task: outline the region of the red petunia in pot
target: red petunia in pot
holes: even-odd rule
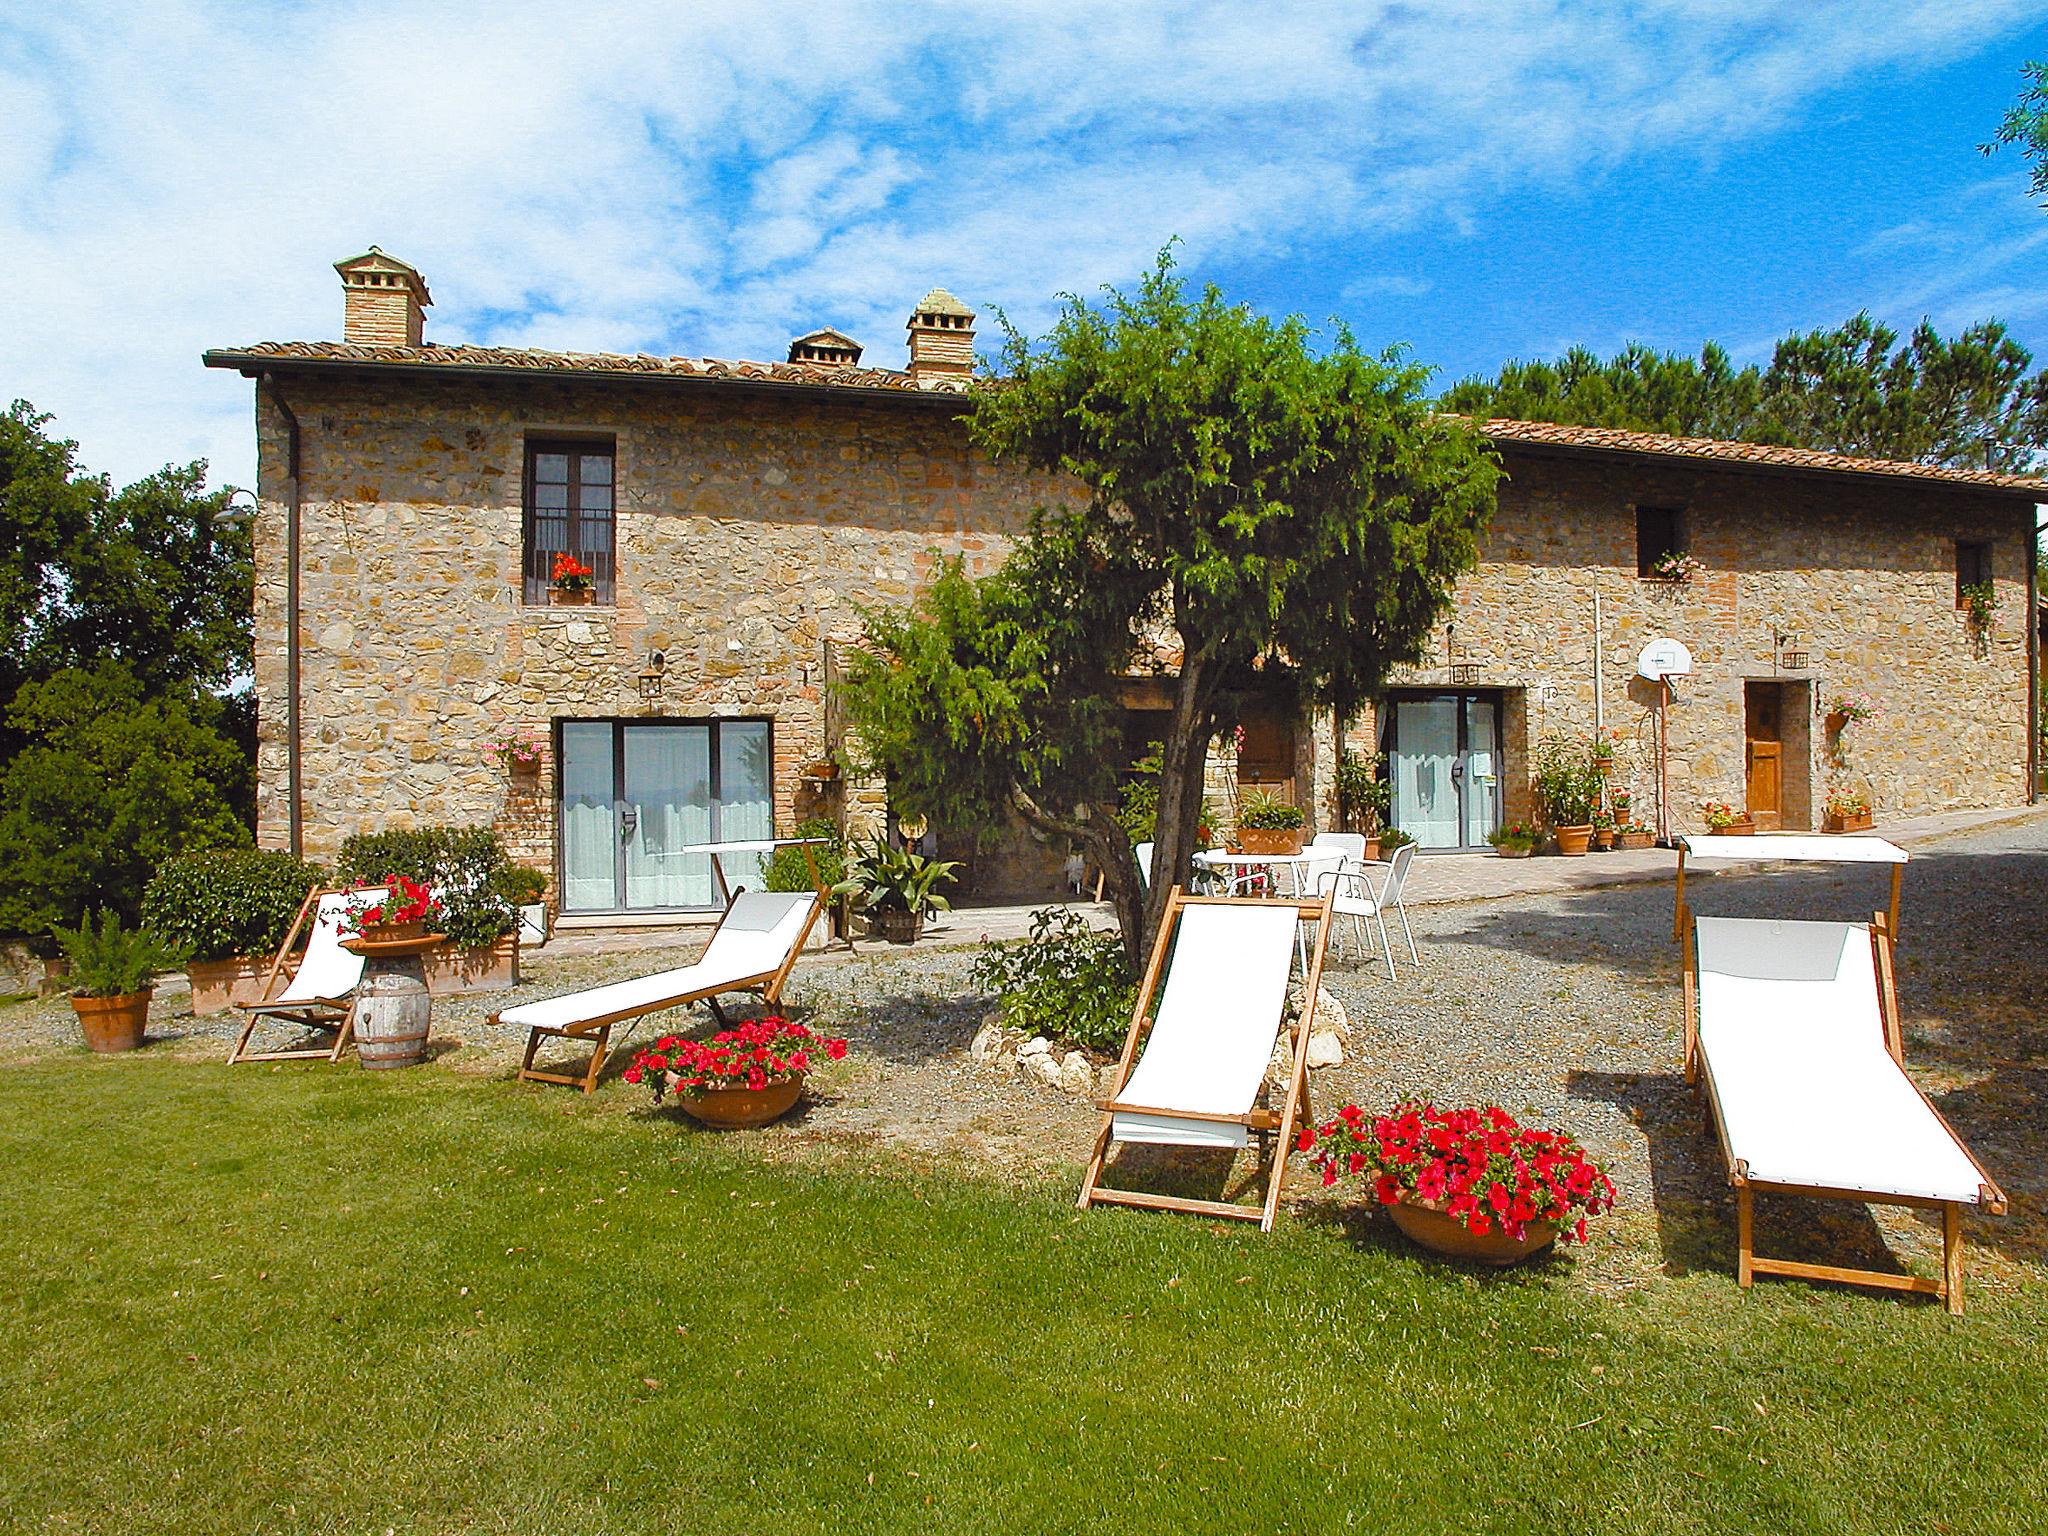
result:
[[[805,1078],[820,1058],[837,1062],[848,1054],[845,1039],[830,1038],[776,1015],[721,1030],[705,1041],[669,1034],[637,1053],[623,1075],[627,1083],[648,1085],[656,1102],[671,1093],[686,1113],[703,1123],[721,1128],[744,1128],[765,1124],[787,1112],[801,1095]]]

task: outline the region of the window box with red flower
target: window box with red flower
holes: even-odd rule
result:
[[[553,604],[560,606],[585,606],[594,602],[594,570],[571,554],[565,552],[554,555],[550,573],[550,597]]]
[[[805,1078],[819,1060],[840,1061],[848,1050],[844,1039],[828,1038],[777,1015],[722,1029],[705,1042],[674,1035],[660,1037],[652,1047],[639,1051],[623,1075],[628,1084],[647,1084],[657,1104],[671,1093],[686,1113],[703,1124],[724,1130],[766,1125],[791,1109],[801,1096]]]
[[[1561,1132],[1523,1126],[1499,1106],[1449,1109],[1409,1099],[1376,1117],[1348,1104],[1321,1125],[1301,1129],[1296,1150],[1311,1154],[1326,1188],[1346,1178],[1362,1181],[1408,1237],[1433,1251],[1494,1266],[1512,1265],[1541,1252],[1557,1241],[1585,1242],[1587,1218],[1612,1207],[1614,1185],[1571,1136]]]

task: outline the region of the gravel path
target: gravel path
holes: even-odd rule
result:
[[[1682,1016],[1668,882],[1415,909],[1411,915],[1423,962],[1412,966],[1397,944],[1398,980],[1344,945],[1325,978],[1353,1025],[1346,1063],[1314,1074],[1314,1102],[1323,1113],[1348,1099],[1373,1109],[1414,1093],[1449,1102],[1491,1101],[1576,1134],[1609,1168],[1622,1194],[1604,1235],[1571,1270],[1581,1283],[1610,1293],[1691,1268],[1733,1269],[1733,1207],[1712,1133],[1678,1072]],[[1956,837],[1918,852],[1906,876],[1899,984],[1910,1068],[2013,1199],[2008,1218],[1966,1217],[1973,1286],[2040,1285],[2048,1259],[2048,934],[2048,814]],[[937,948],[805,958],[792,980],[787,1011],[850,1038],[849,1060],[815,1078],[805,1111],[761,1136],[763,1145],[792,1157],[834,1145],[861,1145],[915,1160],[956,1155],[1021,1180],[1071,1179],[1096,1127],[1088,1104],[989,1073],[966,1054],[987,1004],[967,994],[972,952]],[[1759,1245],[1787,1255],[1884,1266],[1886,1254],[1939,1259],[1938,1226],[1915,1213],[1813,1201],[1759,1202]],[[1882,872],[1851,870],[1702,875],[1688,890],[1707,914],[1865,917],[1884,900]],[[442,1068],[490,1076],[509,1072],[523,1041],[486,1020],[503,995],[437,1000],[434,1029]],[[686,960],[688,948],[576,957],[529,956],[521,1000]],[[0,1058],[76,1048],[76,1027],[64,999],[0,1006]],[[230,1018],[192,1020],[181,988],[161,993],[152,1014],[154,1050],[215,1055],[236,1026]],[[1196,1193],[1242,1185],[1252,1170],[1195,1159],[1156,1169]],[[612,1082],[599,1096],[623,1112],[641,1103],[638,1092]],[[1318,1198],[1305,1175],[1291,1181],[1313,1208]]]

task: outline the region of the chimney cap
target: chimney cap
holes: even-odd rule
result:
[[[933,287],[915,307],[914,315],[919,316],[930,314],[961,317],[970,320],[975,317],[975,313],[960,300],[943,287]]]
[[[834,328],[824,327],[793,339],[788,348],[788,361],[858,365],[864,349],[860,343]]]
[[[334,268],[347,285],[357,278],[374,274],[400,277],[405,285],[412,289],[420,306],[429,307],[433,302],[424,279],[419,271],[406,262],[383,253],[379,247],[371,245],[366,253],[334,263]]]

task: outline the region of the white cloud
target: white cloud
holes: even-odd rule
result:
[[[1354,5],[965,0],[961,4],[585,3],[243,5],[99,0],[0,24],[0,245],[11,269],[0,291],[0,387],[56,412],[92,464],[128,478],[171,458],[208,455],[224,479],[247,480],[252,456],[247,384],[198,369],[206,345],[338,334],[340,299],[329,264],[374,242],[422,267],[437,293],[429,331],[448,340],[773,357],[796,331],[836,323],[868,344],[870,361],[898,360],[907,306],[933,282],[1035,327],[1058,292],[1129,279],[1175,233],[1191,266],[1264,259],[1415,226],[1481,227],[1502,188],[1572,179],[1653,149],[1701,152],[1784,124],[1822,91],[1869,69],[1926,67],[2032,18],[2033,0],[1910,0],[1796,8],[1760,0],[1651,0],[1621,8],[1543,0],[1372,0]],[[1391,272],[1359,279],[1382,293],[1422,292],[1424,279]]]

